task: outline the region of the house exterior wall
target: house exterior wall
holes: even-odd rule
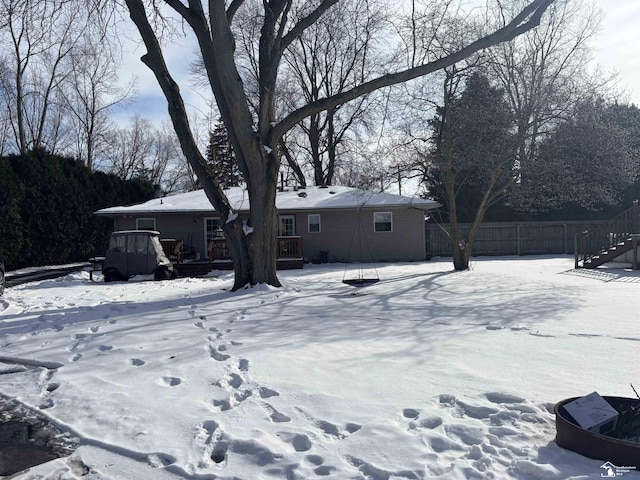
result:
[[[215,216],[214,212],[208,215],[202,214],[181,213],[173,214],[147,214],[120,216],[114,217],[114,230],[123,230],[136,229],[136,218],[155,218],[156,222],[156,228],[160,233],[160,239],[174,239],[183,240],[186,250],[192,249],[198,254],[200,259],[207,259],[207,250],[205,240],[205,218]]]
[[[328,262],[353,262],[420,261],[425,259],[424,211],[409,208],[395,209],[377,208],[373,209],[362,209],[359,214],[361,223],[358,227],[358,210],[316,210],[312,212],[295,212],[296,222],[296,234],[302,237],[304,256],[306,261],[320,260],[320,252],[327,252]],[[392,232],[374,232],[374,212],[386,212],[392,212],[393,228]],[[320,214],[320,232],[312,233],[308,231],[308,214]]]
[[[416,208],[364,208],[359,212],[360,222],[358,226],[358,211],[353,209],[301,211],[279,211],[280,215],[291,215],[295,217],[295,234],[302,238],[304,261],[317,261],[321,259],[320,252],[326,252],[328,262],[368,262],[421,261],[426,258],[424,219],[424,212]],[[114,230],[136,229],[136,218],[155,218],[156,228],[160,233],[160,239],[170,238],[183,240],[187,249],[192,248],[203,259],[207,258],[207,246],[205,240],[205,219],[216,216],[212,213],[143,214],[120,216],[114,217]],[[392,232],[374,232],[374,212],[392,212]],[[308,214],[320,214],[320,232],[308,232]]]

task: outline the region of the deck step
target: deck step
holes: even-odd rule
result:
[[[604,251],[583,261],[583,268],[595,268],[608,262],[632,249],[632,239],[628,239],[611,246],[609,249]]]

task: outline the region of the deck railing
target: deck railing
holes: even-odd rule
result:
[[[575,245],[575,266],[577,268],[590,258],[603,252],[615,245],[628,239],[631,235],[640,233],[640,208],[637,199],[630,208],[615,217],[605,224],[597,228],[593,228],[576,234]]]
[[[302,244],[301,237],[297,236],[293,236],[289,237],[279,236],[277,239],[278,248],[277,253],[277,259],[283,259],[302,258]]]
[[[302,242],[300,236],[277,236],[277,259],[285,259],[302,258]],[[230,260],[230,255],[225,238],[215,238],[209,242],[208,249],[209,261],[220,260]]]

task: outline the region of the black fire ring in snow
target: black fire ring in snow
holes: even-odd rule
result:
[[[554,408],[556,419],[556,443],[561,447],[575,452],[587,457],[610,462],[618,466],[630,466],[640,470],[640,400],[636,398],[609,396],[602,397],[618,412],[619,418],[615,428],[606,434],[598,433],[581,428],[563,406],[575,400],[580,397],[569,398],[557,403]]]

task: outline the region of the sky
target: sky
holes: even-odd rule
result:
[[[598,53],[597,60],[606,70],[619,72],[620,86],[629,92],[629,100],[637,105],[640,105],[640,3],[635,0],[598,0],[599,7],[604,10],[605,14],[597,44]]]
[[[605,396],[635,397],[630,382],[640,387],[636,369],[623,367],[637,365],[640,334],[637,319],[640,273],[621,263],[594,270],[574,270],[572,256],[476,257],[468,271],[454,272],[450,259],[360,266],[380,278],[380,283],[358,290],[340,282],[354,274],[342,264],[305,265],[304,269],[279,272],[282,289],[262,286],[231,292],[232,273],[215,271],[207,277],[155,282],[139,276],[127,282],[92,282],[87,271],[8,288],[0,300],[0,392],[51,420],[80,445],[71,457],[55,460],[12,478],[19,480],[172,480],[176,479],[301,480],[479,479],[580,480],[600,478],[606,458],[590,459],[555,444],[555,403],[595,392]],[[640,472],[619,472],[625,480],[640,479]]]
[[[619,87],[626,92],[628,101],[640,105],[640,3],[636,0],[593,0],[605,12],[600,34],[594,45],[596,53],[595,63],[599,64],[608,72],[617,72],[619,77]],[[137,78],[138,94],[136,101],[116,111],[117,122],[126,123],[132,115],[138,114],[158,124],[168,119],[165,100],[152,73],[138,60],[145,50],[139,45],[133,49],[126,51],[121,79],[126,82],[133,77]],[[185,79],[189,76],[190,60],[193,48],[185,39],[173,39],[172,48],[168,50],[168,61],[176,78]],[[206,118],[211,111],[201,93],[187,81],[182,81],[181,87],[188,109],[200,118]],[[130,31],[129,38],[137,38],[136,32]]]

